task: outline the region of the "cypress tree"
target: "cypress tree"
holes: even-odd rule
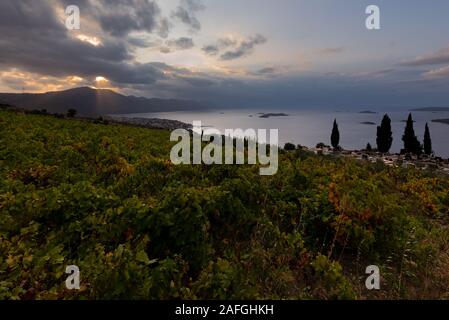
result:
[[[372,147],[370,143],[367,143],[366,149],[364,149],[368,152],[371,152],[372,151]]]
[[[432,145],[430,133],[428,125],[428,123],[427,122],[425,126],[424,141],[424,153],[428,155],[431,155],[432,153]]]
[[[412,116],[413,115],[409,114],[406,125],[404,133],[402,139],[404,143],[404,152],[407,153],[411,153],[416,154],[418,155],[422,153],[422,147],[415,134],[413,126],[413,121]]]
[[[331,137],[331,144],[334,149],[337,149],[339,145],[340,135],[337,122],[335,118],[333,125],[333,127]]]
[[[382,120],[381,125],[377,127],[377,138],[376,140],[378,151],[383,153],[387,153],[390,149],[392,145],[393,140],[391,126],[391,120],[388,115],[389,114],[385,114]]]

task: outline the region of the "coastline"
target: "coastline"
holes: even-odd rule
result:
[[[103,118],[113,123],[129,125],[137,126],[152,129],[162,129],[167,130],[184,129],[188,130],[192,129],[192,125],[181,121],[157,118],[128,117],[108,115]]]

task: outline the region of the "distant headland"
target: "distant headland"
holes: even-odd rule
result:
[[[284,113],[260,113],[259,118],[263,118],[278,117],[289,116],[288,114]]]
[[[449,119],[436,119],[432,120],[432,122],[436,123],[440,123],[447,124],[449,125]]]
[[[425,108],[420,108],[409,110],[412,111],[431,112],[440,112],[449,111],[449,107],[423,107]]]
[[[358,112],[361,114],[377,114],[378,112],[367,110],[363,111]]]

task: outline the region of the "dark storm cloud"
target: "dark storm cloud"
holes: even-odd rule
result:
[[[143,31],[151,33],[157,27],[160,10],[158,6],[154,1],[138,0],[110,0],[105,2],[103,8],[98,14],[99,21],[103,29],[114,36],[123,36],[128,34],[132,31]],[[107,6],[108,10],[104,10]]]
[[[196,16],[197,12],[205,9],[205,7],[200,0],[181,0],[180,4],[172,14],[172,17],[179,20],[190,27],[193,31],[197,31],[201,29],[201,24]]]
[[[167,18],[161,16],[161,11],[156,1],[148,0],[110,0],[106,1],[92,0],[60,0],[61,4],[65,7],[69,5],[77,5],[80,9],[82,18],[89,18],[98,22],[104,31],[115,37],[123,37],[134,31],[147,32],[149,33],[156,32],[164,39],[168,36],[170,29],[170,24]]]
[[[2,69],[15,68],[44,75],[61,77],[71,75],[76,75],[84,77],[93,77],[101,75],[116,83],[125,84],[135,84],[139,83],[150,84],[165,78],[164,71],[164,66],[151,64],[140,64],[135,62],[126,42],[111,38],[104,39],[102,45],[96,47],[72,37],[62,22],[58,20],[51,5],[51,1],[41,1],[23,0],[19,1],[3,0],[0,3],[0,32],[1,36],[0,65]]]
[[[227,51],[223,53],[220,57],[221,60],[232,60],[247,56],[248,55],[252,53],[255,46],[261,44],[263,44],[268,40],[263,36],[259,34],[241,42],[237,47],[232,50]]]
[[[12,29],[16,29],[21,32],[32,31],[38,28],[40,32],[49,33],[47,32],[57,33],[61,33],[61,24],[55,17],[52,7],[46,1],[42,2],[27,0],[19,1],[5,0],[0,2],[0,25],[4,30],[5,28]],[[0,42],[5,34],[1,33]]]

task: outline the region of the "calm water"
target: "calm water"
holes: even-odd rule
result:
[[[376,147],[376,129],[382,118],[384,113],[368,114],[356,112],[348,112],[305,110],[274,110],[228,110],[222,112],[218,111],[198,112],[171,112],[138,114],[126,115],[136,117],[161,118],[177,120],[190,123],[195,120],[202,120],[202,125],[216,128],[224,132],[224,129],[246,128],[261,129],[279,129],[279,139],[282,146],[286,141],[311,147],[320,142],[330,144],[330,137],[333,119],[337,119],[340,132],[340,145],[346,149],[363,149],[369,141],[373,147]],[[432,138],[433,148],[436,154],[445,158],[449,157],[449,125],[431,122],[432,119],[449,118],[449,112],[413,112],[415,133],[422,142],[425,123],[428,122]],[[403,145],[401,140],[405,125],[402,121],[407,119],[409,111],[394,111],[388,113],[392,121],[393,140],[392,152],[399,152]],[[258,112],[286,112],[289,117],[280,117],[260,118]],[[360,124],[361,122],[373,122],[377,125]]]

